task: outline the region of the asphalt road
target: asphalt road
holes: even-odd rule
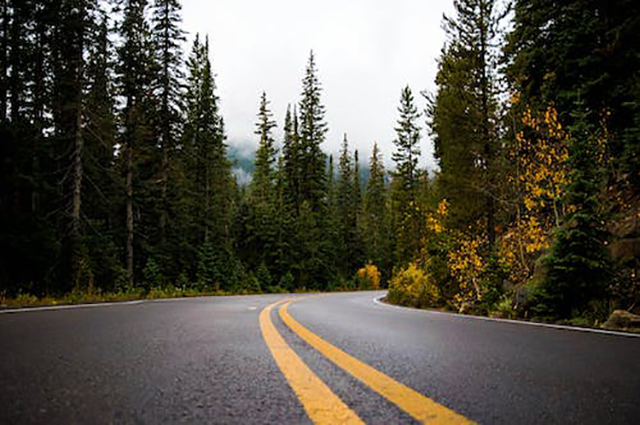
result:
[[[585,423],[640,424],[640,338],[539,327],[400,308],[373,302],[383,292],[361,292],[316,296],[276,295],[163,300],[114,305],[0,314],[0,423],[279,423],[311,423],[308,399],[300,395],[287,366],[276,359],[288,347],[355,417],[367,423],[417,423],[415,414],[375,390],[369,381],[355,378],[352,370],[340,368],[328,356],[310,345],[281,318],[282,303],[261,316],[264,308],[279,300],[295,299],[287,308],[291,317],[314,335],[343,350],[335,356],[352,356],[363,363],[386,378],[440,408],[476,422],[519,424]],[[284,343],[265,333],[265,321],[273,324]]]

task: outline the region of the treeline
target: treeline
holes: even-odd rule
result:
[[[266,93],[257,99],[255,171],[247,188],[238,185],[232,173],[207,38],[196,36],[188,54],[182,51],[184,40],[178,0],[124,0],[116,4],[94,0],[71,0],[36,2],[6,0],[1,10],[0,131],[1,148],[0,229],[0,292],[11,297],[25,291],[36,295],[176,287],[194,290],[244,292],[375,288],[388,283],[392,302],[510,316],[602,320],[615,307],[632,308],[638,299],[638,157],[640,132],[638,76],[639,13],[633,0],[579,1],[551,4],[538,0],[515,0],[511,9],[500,10],[492,0],[455,0],[455,14],[444,19],[447,40],[440,56],[436,93],[426,93],[420,107],[409,86],[401,90],[391,171],[387,171],[376,143],[369,159],[361,159],[345,137],[337,159],[321,150],[328,129],[314,54],[309,56],[299,101],[290,103],[283,123],[275,123]],[[426,130],[434,141],[438,170],[431,175],[417,165]],[[284,140],[276,140],[275,128],[283,125]],[[369,166],[367,182],[362,180],[361,166]]]
[[[391,284],[390,299],[400,303],[431,306],[445,306],[462,311],[555,320],[570,319],[587,323],[602,322],[614,308],[630,309],[637,305],[640,290],[637,279],[638,259],[638,156],[640,151],[639,66],[640,26],[638,4],[630,1],[574,1],[553,3],[536,0],[515,0],[507,10],[500,10],[494,0],[456,0],[454,15],[443,18],[447,39],[440,55],[436,94],[428,95],[427,117],[440,170],[430,183],[430,194],[424,206],[419,250],[415,250],[412,263],[398,271]]]
[[[1,14],[0,133],[2,156],[0,207],[0,295],[11,297],[29,292],[38,296],[103,291],[149,290],[168,286],[210,291],[248,292],[353,287],[356,271],[369,258],[389,270],[384,171],[380,154],[376,149],[372,162],[373,175],[365,194],[357,154],[350,151],[346,140],[336,171],[321,148],[327,129],[315,61],[312,53],[302,83],[301,99],[287,110],[283,140],[275,141],[273,120],[266,94],[260,100],[255,133],[259,143],[252,182],[248,188],[238,186],[233,175],[207,39],[196,35],[188,55],[181,49],[186,37],[181,27],[181,4],[176,0],[138,0],[111,2],[94,0],[30,1],[3,1]],[[379,268],[371,266],[360,273],[360,286],[380,285]]]

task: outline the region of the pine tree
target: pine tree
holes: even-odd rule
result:
[[[275,193],[275,245],[274,249],[272,271],[273,281],[286,290],[291,291],[295,288],[279,283],[287,274],[292,277],[291,273],[292,263],[292,246],[291,242],[294,236],[292,231],[293,225],[293,215],[290,207],[287,203],[286,194],[286,178],[284,156],[280,155],[278,160],[275,177],[275,185],[274,189]]]
[[[320,146],[324,142],[327,129],[327,125],[324,118],[325,108],[320,99],[321,89],[319,81],[313,52],[311,52],[309,59],[303,84],[302,98],[300,102],[299,152],[300,176],[300,196],[302,201],[307,201],[314,212],[320,211],[323,207],[324,200],[326,196],[326,158]]]
[[[336,247],[338,251],[336,256],[339,263],[339,269],[344,277],[351,275],[351,271],[355,267],[356,223],[356,217],[353,168],[351,155],[349,149],[347,136],[345,133],[344,137],[338,165],[338,180],[336,190],[336,203],[338,218],[337,225],[338,236]]]
[[[408,262],[417,254],[419,248],[421,221],[420,211],[416,201],[418,197],[417,191],[418,185],[418,160],[421,152],[419,147],[420,135],[420,128],[417,122],[420,116],[414,104],[414,100],[411,90],[407,85],[402,91],[399,110],[400,116],[396,130],[397,137],[394,141],[397,150],[392,154],[392,158],[396,165],[396,170],[393,174],[393,196],[395,220],[394,226],[397,239],[396,250],[396,261],[401,264]]]
[[[154,146],[150,115],[152,110],[151,85],[152,81],[153,59],[149,43],[149,29],[145,14],[147,4],[146,0],[126,0],[124,4],[124,19],[119,29],[119,34],[122,41],[118,50],[119,58],[119,94],[123,97],[124,104],[120,112],[123,127],[120,141],[123,158],[123,173],[125,177],[125,200],[126,266],[128,283],[133,286],[135,269],[134,256],[135,213],[135,187],[140,188],[145,177],[135,174],[146,170],[138,165],[143,160],[148,159],[149,152]]]
[[[398,182],[404,201],[409,203],[415,200],[416,196],[415,192],[417,183],[417,166],[419,157],[421,153],[419,145],[420,137],[420,128],[416,121],[419,119],[419,114],[414,104],[414,99],[410,88],[407,86],[402,91],[400,106],[398,109],[400,116],[398,120],[398,127],[395,128],[398,137],[393,141],[396,147],[396,151],[392,154],[392,158],[396,165],[396,170],[393,175]]]
[[[302,200],[301,189],[302,167],[302,152],[299,128],[299,123],[297,111],[295,105],[292,114],[289,105],[285,116],[284,131],[283,154],[286,194],[286,202],[291,208],[293,213],[298,216]]]
[[[255,165],[251,186],[252,196],[256,202],[270,202],[272,199],[272,192],[274,180],[274,168],[277,152],[275,145],[275,141],[272,132],[276,125],[272,118],[272,113],[269,109],[269,101],[267,100],[266,93],[263,92],[261,98],[257,124],[255,134],[260,137],[258,151],[256,152]]]
[[[362,202],[362,187],[360,171],[359,156],[357,148],[354,152],[354,207],[356,216],[356,220],[361,212]]]
[[[295,109],[290,122],[289,129],[285,128],[285,136],[292,139],[286,142],[283,149],[288,186],[294,188],[291,204],[295,215],[296,223],[295,227],[296,231],[294,247],[298,247],[294,261],[299,263],[293,274],[299,283],[308,287],[324,288],[333,274],[332,259],[333,251],[328,237],[326,156],[321,148],[327,129],[327,125],[324,118],[325,110],[320,98],[321,89],[317,74],[313,51],[310,56],[303,82],[302,98],[300,102],[300,114],[298,119]]]
[[[250,233],[244,245],[247,252],[242,253],[249,259],[249,265],[256,269],[261,265],[275,270],[278,228],[277,227],[275,189],[275,168],[276,154],[275,141],[271,131],[276,125],[272,118],[272,114],[269,108],[266,95],[263,91],[261,98],[255,134],[260,137],[258,150],[255,159],[255,168],[250,188],[249,206],[250,210],[249,217]]]
[[[598,311],[588,304],[593,300],[605,298],[613,276],[612,269],[606,245],[608,235],[604,228],[598,197],[600,191],[599,184],[602,180],[597,164],[594,138],[604,136],[591,131],[586,112],[578,117],[577,124],[572,128],[571,151],[571,165],[572,171],[567,200],[571,212],[565,216],[563,225],[558,229],[552,246],[548,255],[543,260],[546,272],[540,285],[536,288],[533,297],[535,313],[547,318],[564,319],[579,316],[602,321],[607,319],[608,310]]]
[[[96,10],[93,27],[87,46],[88,54],[86,68],[86,96],[84,108],[85,119],[84,132],[85,145],[84,154],[84,171],[87,183],[83,187],[83,214],[90,224],[87,228],[85,236],[91,262],[91,269],[95,279],[96,286],[106,290],[113,290],[122,268],[117,249],[122,239],[119,229],[117,215],[121,200],[121,185],[115,163],[116,120],[115,113],[114,82],[110,79],[113,72],[113,54],[109,36],[108,18],[103,11]]]
[[[363,201],[363,209],[360,227],[363,239],[365,260],[374,264],[382,270],[384,276],[388,277],[390,273],[391,258],[390,253],[390,236],[387,194],[385,183],[385,171],[382,156],[377,143],[374,144],[369,164],[369,175]]]
[[[437,79],[438,91],[436,98],[432,100],[428,111],[431,130],[434,138],[435,154],[441,169],[439,186],[451,205],[450,218],[453,224],[461,228],[476,225],[478,220],[484,221],[483,229],[492,247],[495,239],[495,200],[497,189],[496,175],[499,153],[499,141],[497,130],[496,93],[493,70],[497,64],[493,47],[498,36],[497,29],[500,18],[495,11],[494,0],[461,0],[455,2],[455,16],[443,19],[449,40],[441,55]]]
[[[234,211],[235,185],[231,172],[231,166],[226,156],[227,146],[225,142],[224,125],[219,109],[215,83],[209,57],[209,47],[208,38],[203,45],[196,35],[188,62],[189,74],[185,102],[187,110],[187,116],[183,142],[185,151],[186,179],[189,183],[188,191],[192,194],[189,198],[190,246],[197,251],[215,250],[216,280],[215,285],[235,285],[235,280],[239,275],[238,263],[234,253],[231,230]]]
[[[83,239],[82,218],[82,199],[84,178],[85,148],[84,123],[84,95],[85,85],[84,54],[87,49],[90,20],[87,0],[70,0],[50,9],[43,8],[37,11],[40,18],[45,19],[55,16],[59,21],[52,35],[55,41],[52,51],[54,59],[52,66],[54,72],[53,87],[53,121],[54,133],[62,152],[60,167],[65,170],[66,177],[62,178],[62,196],[67,212],[68,221],[62,230],[63,264],[62,277],[77,291],[92,285],[86,250]],[[39,48],[36,56],[33,85],[31,89],[34,96],[31,108],[34,122],[41,130],[43,125],[44,65],[43,52]],[[45,26],[48,22],[41,22],[37,27],[36,36],[42,43],[46,36]]]
[[[181,4],[176,0],[155,0],[152,7],[151,38],[155,52],[155,61],[158,72],[154,84],[159,103],[158,111],[155,124],[159,137],[159,146],[161,158],[160,171],[160,189],[158,233],[158,238],[161,242],[165,240],[167,222],[170,208],[168,199],[170,168],[182,129],[182,93],[183,81],[181,44],[185,39],[184,31],[180,28],[181,20]]]

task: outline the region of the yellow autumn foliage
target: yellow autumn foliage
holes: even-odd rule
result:
[[[436,233],[440,233],[444,231],[444,220],[447,216],[449,204],[447,199],[443,199],[438,205],[435,213],[428,213],[426,216],[427,225],[427,229]]]
[[[516,219],[506,230],[498,242],[499,261],[509,272],[509,279],[514,282],[522,282],[532,275],[534,261],[549,246],[552,229],[559,224],[562,217],[566,212],[560,201],[564,197],[569,178],[569,132],[564,129],[558,118],[557,111],[552,106],[541,112],[535,113],[528,109],[521,116],[522,128],[515,136],[516,142],[512,147],[509,155],[516,167],[516,174],[510,179],[520,194],[523,208],[518,208]]]
[[[451,275],[458,285],[458,291],[454,297],[454,303],[460,310],[466,303],[474,303],[482,300],[482,289],[480,286],[480,276],[485,266],[480,250],[487,242],[484,236],[472,236],[458,235],[459,244],[458,247],[448,253],[447,258],[448,267]]]
[[[523,113],[522,120],[523,128],[515,135],[516,143],[509,154],[516,165],[517,175],[510,180],[520,187],[526,211],[534,212],[547,206],[558,209],[557,203],[564,195],[569,176],[569,133],[565,131],[558,119],[557,111],[552,106],[539,114],[535,114],[528,110]],[[560,213],[556,211],[556,216]]]
[[[361,289],[369,289],[376,290],[380,288],[381,275],[378,269],[375,265],[371,263],[367,263],[364,267],[360,268],[357,272],[357,277],[358,287]]]
[[[438,288],[436,284],[425,271],[414,262],[411,262],[408,266],[395,273],[390,282],[389,291],[389,297],[392,302],[404,305],[413,305],[421,307],[433,306],[437,302],[439,295]]]

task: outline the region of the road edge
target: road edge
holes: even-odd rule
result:
[[[73,309],[84,308],[101,307],[125,305],[134,305],[142,303],[147,300],[131,300],[127,301],[104,302],[96,303],[72,304],[59,305],[53,306],[54,305],[43,306],[25,307],[4,309],[0,309],[0,314],[11,314],[36,311],[49,311]]]
[[[379,305],[387,307],[401,309],[405,311],[414,311],[423,312],[429,314],[444,315],[452,317],[485,321],[506,323],[555,329],[609,335],[636,338],[640,338],[640,334],[618,331],[612,331],[603,329],[589,328],[584,328],[565,325],[554,324],[508,319],[504,319],[481,316],[467,315],[450,312],[445,312],[434,310],[429,310],[397,305],[381,301],[386,295],[373,297],[373,302]]]

